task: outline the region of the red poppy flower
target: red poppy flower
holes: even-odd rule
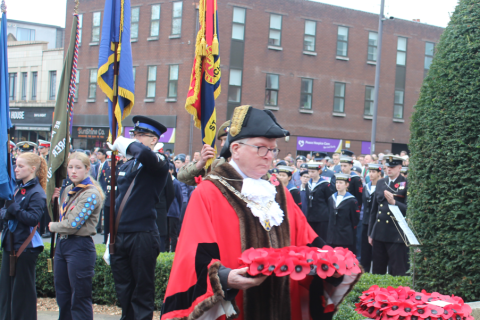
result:
[[[24,195],[26,194],[26,189],[22,188],[21,190],[21,194]]]
[[[416,308],[412,303],[405,301],[403,301],[398,305],[400,310],[398,314],[403,317],[406,317],[411,315],[416,309]]]
[[[426,305],[416,305],[417,309],[411,314],[414,315],[421,319],[425,319],[432,315],[430,311],[430,308]]]
[[[443,308],[433,305],[429,304],[428,307],[430,309],[430,313],[431,313],[433,318],[442,317],[443,311],[444,313]]]
[[[253,262],[256,259],[262,257],[266,257],[268,254],[268,252],[262,249],[257,249],[252,248],[245,250],[242,254],[242,255],[239,259],[240,262],[245,264],[249,264]]]
[[[327,277],[331,277],[335,272],[335,268],[333,265],[333,264],[326,260],[320,259],[319,259],[316,264],[317,268],[316,271],[318,276],[322,279],[326,279]]]
[[[275,252],[268,254],[268,256],[264,258],[267,259],[268,267],[269,268],[264,268],[261,273],[268,276],[272,274],[277,266],[279,262],[281,259],[281,255],[276,252]]]
[[[248,272],[250,275],[255,276],[261,273],[266,269],[268,270],[270,265],[269,264],[269,259],[266,257],[260,257],[256,259],[250,264],[250,266]]]
[[[270,181],[272,185],[277,186],[279,185],[279,182],[276,176],[276,174],[272,174],[270,178]]]
[[[105,170],[101,170],[103,171],[101,172],[105,174]]]
[[[275,270],[274,271],[276,276],[279,277],[285,276],[290,274],[294,271],[294,266],[293,259],[288,257],[283,257],[278,263]]]
[[[394,185],[395,188],[398,188],[399,186],[398,182],[397,184]]]
[[[303,280],[310,272],[311,268],[309,264],[304,260],[298,259],[293,259],[294,268],[290,276],[291,279],[297,281]]]
[[[362,193],[363,193],[363,187],[359,187],[359,192]]]
[[[202,176],[199,176],[194,178],[197,185],[199,185],[202,181],[203,183],[203,179]]]

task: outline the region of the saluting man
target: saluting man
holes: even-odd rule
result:
[[[166,156],[153,151],[161,135],[167,131],[166,127],[154,120],[144,116],[134,116],[133,120],[134,124],[134,140],[118,136],[113,145],[108,144],[112,151],[118,151],[129,159],[119,170],[117,183],[118,193],[115,204],[116,222],[118,226],[117,235],[115,241],[115,251],[111,256],[111,265],[117,293],[122,309],[122,320],[132,319],[139,320],[152,319],[154,309],[155,287],[155,272],[156,260],[160,250],[160,237],[156,222],[156,206],[159,201],[159,196],[166,183],[169,167]],[[127,195],[127,191],[132,184],[131,193]],[[127,197],[125,205],[121,205],[125,197]]]
[[[399,226],[394,225],[397,223],[389,206],[397,206],[405,217],[407,208],[407,182],[406,178],[400,175],[403,159],[399,157],[391,155],[386,155],[386,177],[378,181],[372,203],[369,226],[369,241],[373,248],[373,261],[372,274],[386,274],[388,264],[389,268],[389,274],[396,276],[405,276],[408,264],[407,247],[403,239],[405,237]]]

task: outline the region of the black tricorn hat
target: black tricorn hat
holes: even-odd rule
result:
[[[158,137],[159,137],[168,130],[167,129],[166,127],[160,123],[152,119],[145,116],[138,115],[133,117],[134,127],[134,132],[146,132],[151,133]]]
[[[225,144],[220,154],[221,157],[227,158],[231,156],[230,150],[230,146],[233,142],[241,139],[257,137],[274,138],[279,138],[291,135],[290,133],[279,125],[273,113],[269,110],[262,110],[256,109],[248,105],[240,106],[234,109],[230,127]]]

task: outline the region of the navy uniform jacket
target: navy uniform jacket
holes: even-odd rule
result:
[[[18,225],[13,233],[14,237],[14,248],[16,252],[28,237],[31,233],[31,228],[35,227],[40,221],[44,214],[48,214],[46,204],[46,195],[37,178],[34,178],[25,184],[25,188],[21,188],[15,195],[15,202],[10,205],[7,210],[6,208],[1,209],[1,217],[4,218],[6,211],[14,215],[16,220],[18,220]],[[10,251],[10,232],[8,228],[8,222],[5,220],[1,220],[4,224],[4,231],[1,238],[2,246],[5,251]],[[38,233],[28,245],[27,248],[33,248],[32,244],[41,251],[43,250],[43,245]],[[25,189],[25,194],[22,194],[22,189]]]
[[[105,196],[104,202],[104,206],[106,206],[110,207],[111,183],[111,168],[107,162],[106,161],[102,169],[102,173],[101,173],[98,181],[102,188],[104,192]]]
[[[330,183],[327,181],[320,178],[320,179],[314,188],[312,184],[312,180],[309,181],[307,187],[307,194],[309,201],[309,205],[307,217],[307,222],[321,222],[328,221],[328,200],[333,193],[330,187]]]
[[[157,218],[157,226],[159,230],[159,233],[161,237],[168,235],[167,222],[167,214],[176,196],[177,196],[173,182],[172,177],[169,172],[167,179],[166,184],[159,196],[159,202],[156,206]],[[181,190],[177,191],[181,194]]]
[[[108,185],[106,177],[110,176],[108,171],[110,167],[107,161],[105,161],[102,166],[101,163],[97,166],[96,171],[95,169],[96,174],[93,178],[97,179],[102,188],[102,189],[104,192],[105,193],[107,189],[107,185]],[[99,171],[101,166],[101,171]],[[97,178],[98,176],[98,180]]]
[[[307,216],[309,203],[307,191],[308,190],[308,186],[306,186],[304,190],[302,186],[300,188],[301,203],[302,201],[301,209],[305,216]]]
[[[156,206],[159,201],[159,196],[165,185],[168,174],[169,167],[165,156],[154,152],[149,148],[138,142],[132,142],[127,149],[127,154],[134,157],[119,168],[117,183],[117,191],[118,195],[115,202],[115,211],[117,215],[121,203],[132,181],[136,177],[132,192],[124,208],[119,224],[118,232],[129,232],[158,231],[156,223]],[[135,162],[140,163],[134,171]]]
[[[182,188],[181,183],[177,179],[173,179],[172,183],[174,188],[174,192],[175,196],[172,202],[168,211],[167,217],[177,218],[180,219],[181,215],[181,211],[183,200]]]
[[[362,199],[363,189],[363,184],[362,180],[360,176],[354,172],[351,172],[349,185],[348,192],[356,198],[359,209],[361,209],[363,201]]]
[[[291,180],[290,183],[285,187],[289,190],[296,204],[301,208],[302,208],[302,200],[300,194],[300,192],[296,186]]]
[[[320,173],[320,177],[330,183],[330,188],[331,188],[333,193],[336,192],[336,188],[335,184],[336,184],[335,172],[327,168],[327,166],[324,166]]]
[[[338,193],[337,192],[331,196],[328,201],[329,207],[329,220],[327,238],[326,240],[328,244],[334,244],[338,246],[350,246],[355,244],[356,232],[356,228],[359,222],[360,211],[359,211],[357,202],[354,196],[347,192],[337,208],[336,202]]]
[[[363,191],[362,199],[364,211],[363,209],[363,216],[362,223],[363,225],[367,225],[369,224],[371,208],[373,197],[372,189],[372,185],[370,181],[364,188]]]
[[[373,199],[368,232],[369,236],[378,241],[400,243],[404,243],[402,237],[397,229],[393,221],[394,217],[390,211],[388,202],[384,195],[384,191],[386,190],[394,194],[395,203],[398,207],[403,215],[406,216],[407,206],[407,181],[405,177],[399,175],[395,181],[389,184],[388,185],[389,178],[388,177],[378,180]],[[399,226],[397,227],[401,230]]]

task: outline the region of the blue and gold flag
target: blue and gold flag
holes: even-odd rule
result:
[[[134,104],[134,87],[132,53],[130,39],[130,29],[131,13],[130,0],[106,0],[104,14],[100,47],[99,53],[98,78],[98,84],[101,89],[108,97],[108,109],[110,124],[113,116],[115,116],[117,121],[117,128],[110,128],[110,136],[117,129],[117,136],[121,136],[122,120],[129,115]],[[118,98],[116,106],[113,106],[113,97],[115,93],[114,61],[115,43],[118,43],[117,55],[118,67]]]
[[[190,84],[186,104],[186,110],[193,115],[196,127],[200,128],[202,132],[202,139],[204,144],[208,144],[215,148],[216,126],[216,117],[215,100],[219,95],[221,91],[220,79],[221,77],[218,32],[217,3],[216,0],[200,0],[199,7],[199,19],[201,27],[197,35],[195,55]],[[209,167],[214,160],[210,158],[205,167]]]

